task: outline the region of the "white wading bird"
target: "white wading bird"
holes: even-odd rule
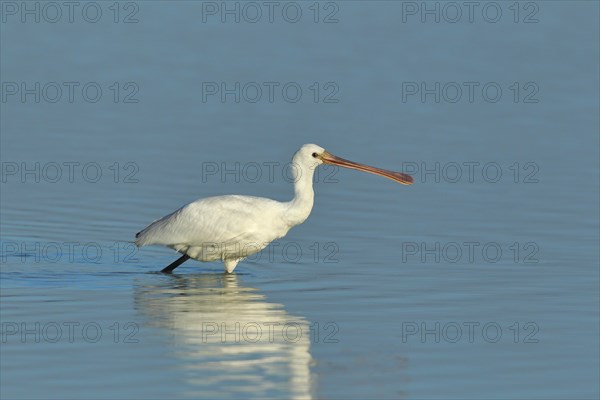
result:
[[[165,268],[160,272],[169,273],[190,258],[202,261],[223,261],[226,272],[231,273],[236,267],[239,261],[262,250],[271,242],[286,235],[291,228],[304,222],[312,210],[314,197],[313,186],[313,175],[316,167],[324,163],[364,171],[383,176],[406,185],[413,184],[413,179],[410,175],[381,169],[357,163],[334,156],[315,144],[306,144],[297,151],[292,160],[295,196],[290,202],[280,202],[265,198],[236,195],[212,197],[197,200],[154,222],[136,235],[136,245],[140,247],[146,245],[162,245],[170,247],[184,255]]]

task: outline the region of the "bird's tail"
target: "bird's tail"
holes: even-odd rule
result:
[[[133,240],[132,242],[138,247],[141,247],[145,245],[146,244],[146,240],[144,239],[147,239],[144,234],[148,229],[149,227],[143,230],[136,233],[134,242]]]

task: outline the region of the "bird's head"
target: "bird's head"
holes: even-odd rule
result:
[[[293,163],[302,168],[303,167],[315,168],[320,165],[324,162],[320,157],[322,154],[326,153],[325,149],[315,144],[305,144],[297,151],[293,158]]]
[[[315,144],[305,144],[297,151],[293,158],[293,163],[300,168],[309,168],[313,169],[324,163],[367,172],[383,176],[405,185],[409,185],[413,183],[413,177],[407,174],[382,169],[350,161],[333,155],[321,147]]]

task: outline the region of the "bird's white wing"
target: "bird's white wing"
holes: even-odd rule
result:
[[[269,199],[238,195],[213,197],[197,200],[154,222],[136,235],[136,244],[140,246],[158,244],[172,247],[183,244],[187,246],[201,246],[208,243],[224,244],[238,242],[268,242],[283,236],[289,228],[282,221],[280,217],[284,204]]]

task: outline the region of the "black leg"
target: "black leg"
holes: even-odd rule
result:
[[[186,261],[190,258],[187,254],[184,254],[184,255],[160,271],[163,273],[171,273],[173,270]]]

